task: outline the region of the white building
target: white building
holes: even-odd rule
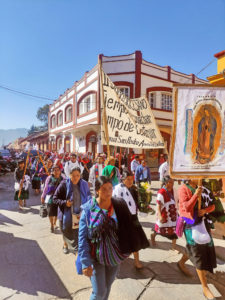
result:
[[[100,122],[101,118],[100,111],[100,102],[98,64],[90,71],[85,73],[83,77],[78,81],[50,106],[49,121],[49,131],[50,149],[55,150],[59,150],[63,144],[65,152],[74,152],[85,153],[89,152],[100,153],[104,150],[101,144],[100,135]],[[200,84],[207,83],[206,81],[196,77],[194,74],[185,74],[174,70],[169,66],[160,66],[143,59],[141,51],[136,51],[135,53],[127,55],[109,56],[99,55],[104,70],[115,84],[130,98],[134,98],[146,95],[148,98],[161,133],[169,148],[172,127],[173,111],[172,88],[173,83]],[[160,151],[157,150],[153,151],[134,151],[145,155],[155,166]]]

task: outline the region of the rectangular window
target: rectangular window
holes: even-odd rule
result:
[[[130,88],[128,87],[120,87],[118,88],[126,97],[130,98]]]
[[[151,108],[155,108],[156,106],[156,94],[154,93],[149,93],[149,104]]]
[[[88,112],[96,109],[96,95],[94,94],[90,94],[92,95],[88,96],[81,101],[79,105],[79,115],[80,115],[84,114]]]
[[[169,94],[162,93],[161,96],[161,108],[168,111],[172,111],[172,96],[173,95]]]

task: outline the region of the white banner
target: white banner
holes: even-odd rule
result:
[[[208,177],[218,177],[225,176],[225,87],[207,86],[203,85],[201,86],[177,86],[175,90],[175,105],[174,128],[170,157],[171,175],[186,178],[193,177],[197,178]]]
[[[103,88],[101,99],[102,124],[101,129],[101,138],[102,144],[107,144],[107,131],[108,129],[109,145],[118,146],[128,148],[134,148],[151,149],[164,148],[164,143],[160,132],[157,126],[148,101],[146,97],[142,97],[134,99],[127,98],[112,82],[106,74],[102,70],[102,90]]]

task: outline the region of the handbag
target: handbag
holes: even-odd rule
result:
[[[47,209],[45,204],[42,204],[40,207],[40,209],[39,214],[42,218],[47,217]]]
[[[175,229],[176,234],[178,237],[182,237],[184,230],[184,228],[185,222],[183,218],[179,216],[176,223],[176,231]]]
[[[101,213],[103,218],[103,222],[99,229],[101,230],[96,230],[95,235],[96,236],[92,236],[91,247],[91,251],[92,257],[95,257],[98,262],[102,265],[109,266],[116,266],[118,265],[130,255],[130,253],[122,253],[119,247],[119,243],[117,234],[116,229],[116,224],[114,220],[108,217],[101,211],[100,213]],[[93,242],[94,239],[94,244]]]
[[[208,244],[211,240],[211,238],[207,230],[205,225],[204,218],[203,218],[201,222],[201,223],[198,224],[193,226],[192,229],[192,237],[194,241],[198,244]]]

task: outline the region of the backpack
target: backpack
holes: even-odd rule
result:
[[[100,209],[98,213],[98,217],[103,221],[96,227],[90,228],[89,221],[91,212],[85,209],[87,224],[89,235],[91,250],[91,256],[99,262],[100,264],[108,266],[117,266],[131,254],[129,253],[122,253],[119,247],[119,241],[117,233],[117,225],[115,220],[107,215]]]

